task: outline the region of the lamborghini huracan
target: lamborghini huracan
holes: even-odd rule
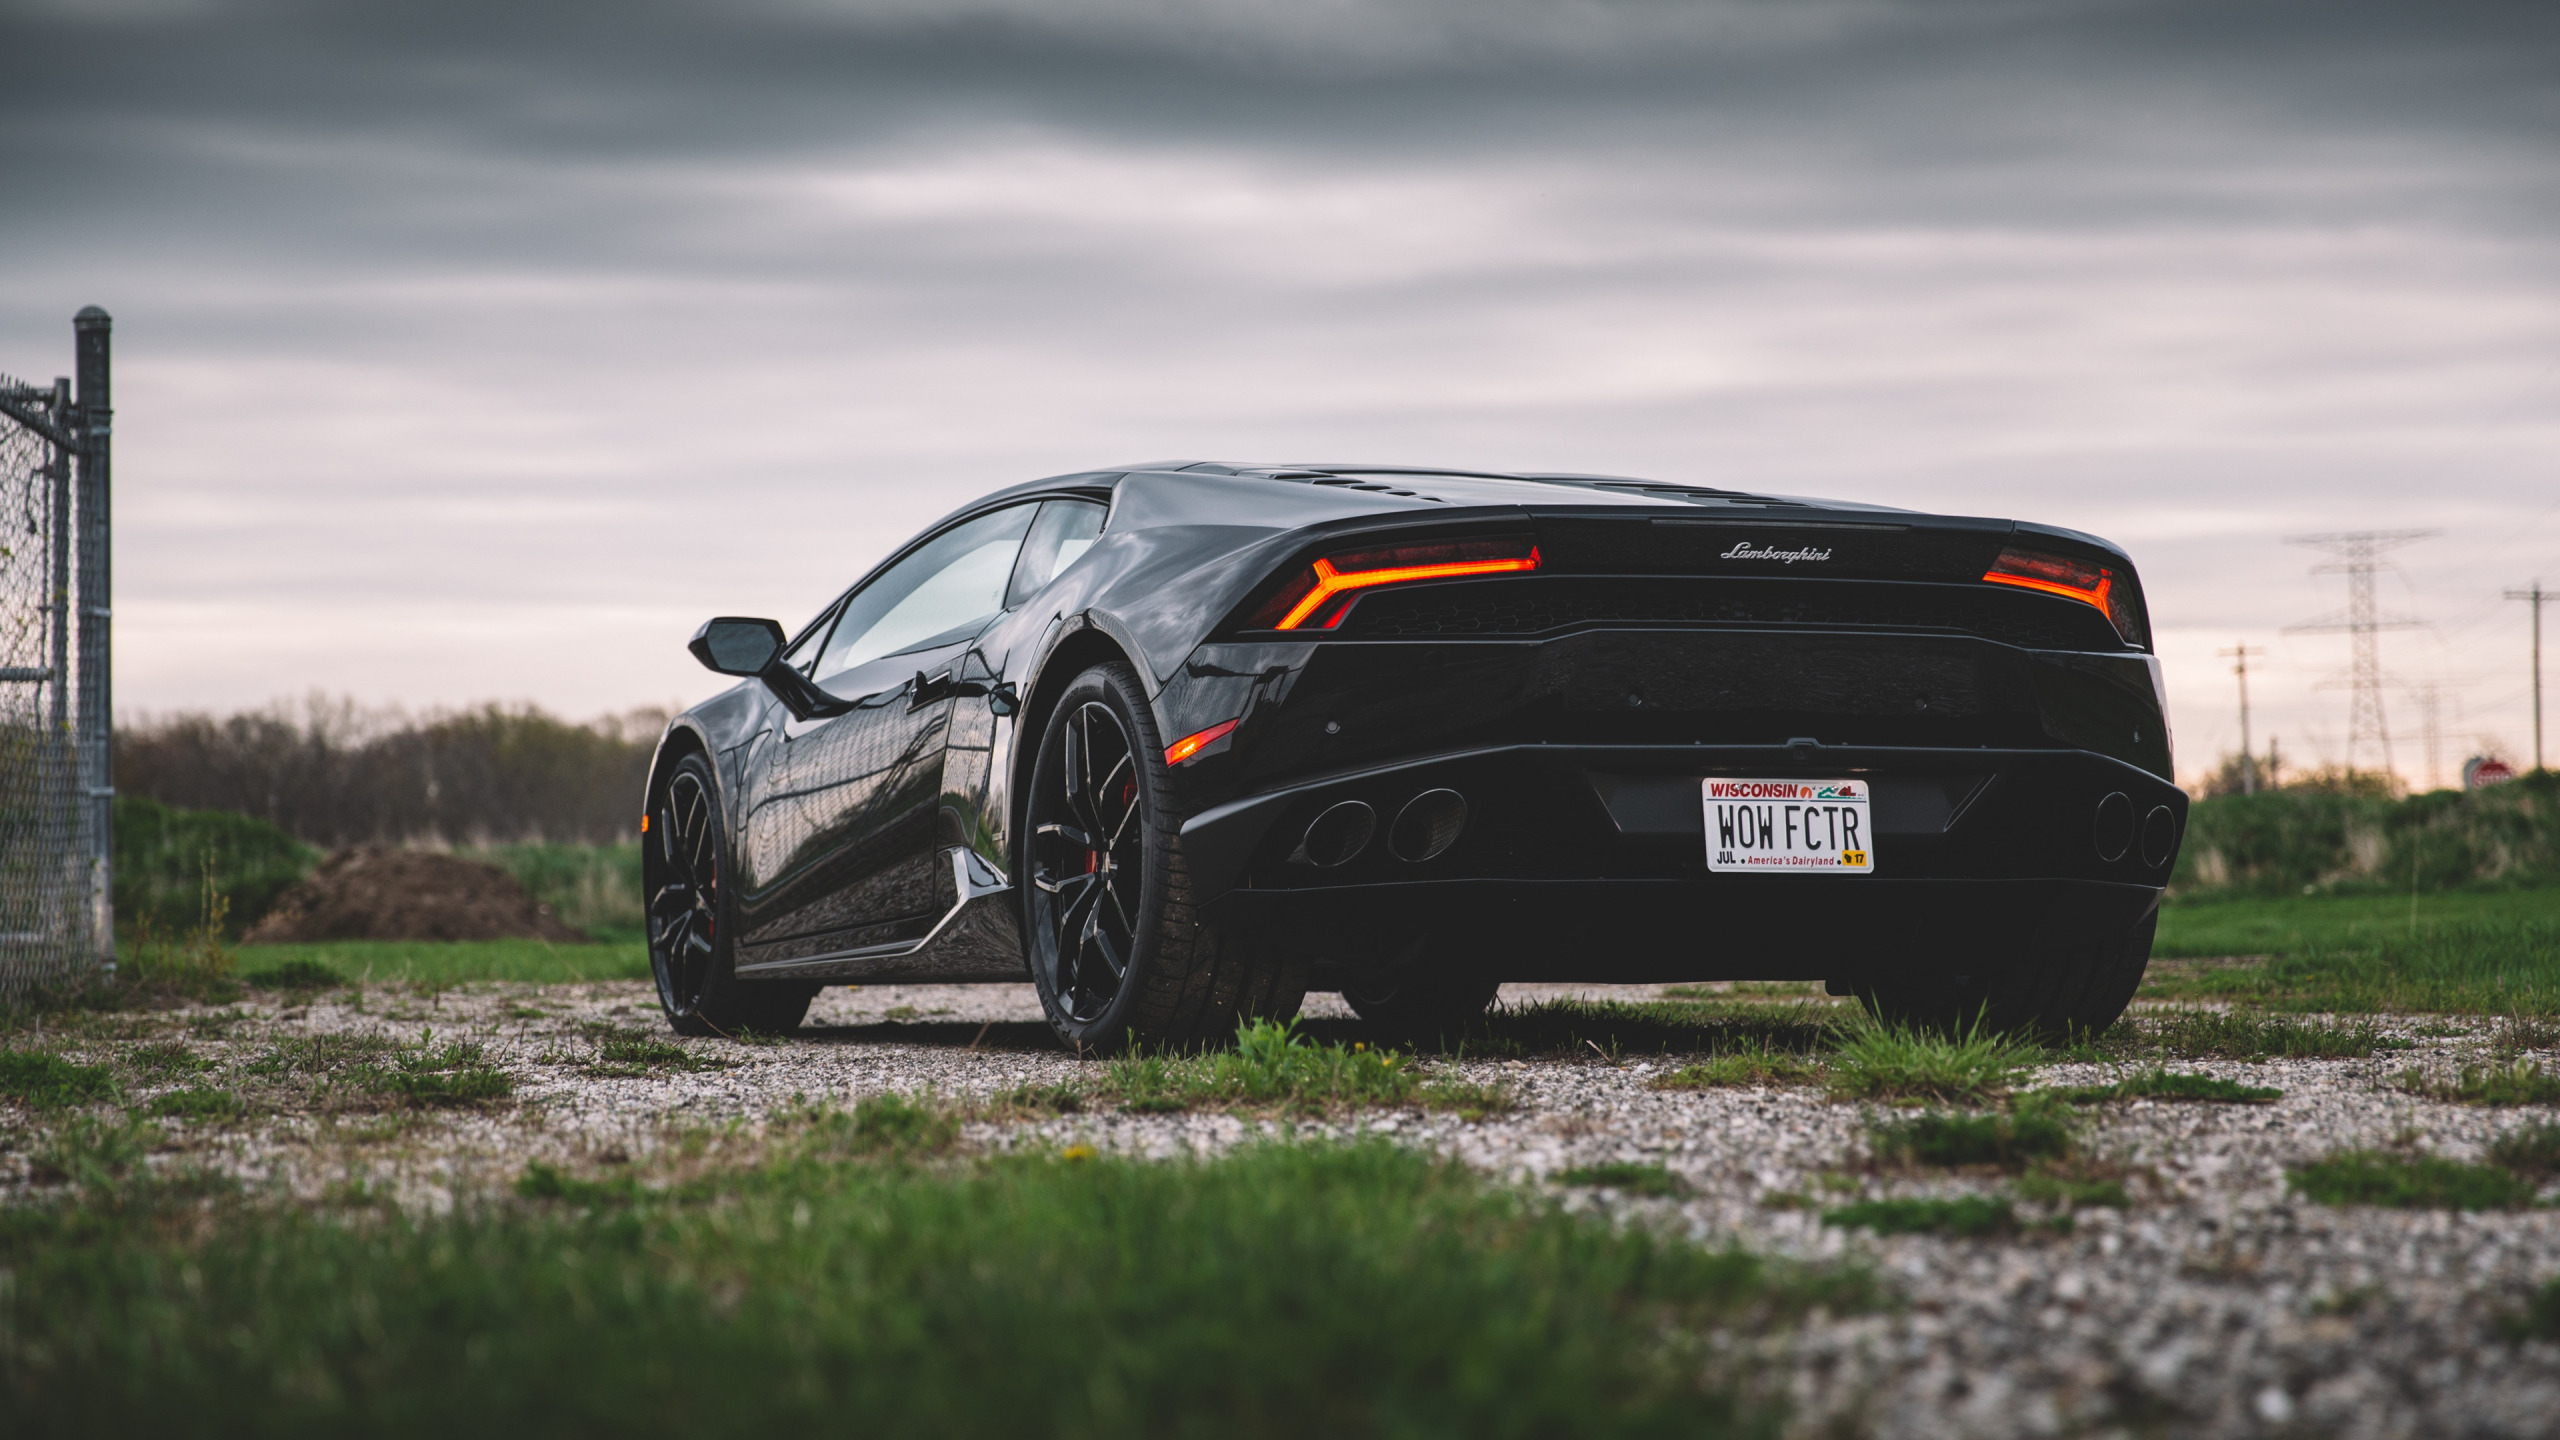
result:
[[[2049,1032],[2104,1027],[2135,992],[2186,818],[2140,580],[2123,549],[2071,529],[1627,478],[1378,466],[1173,462],[1058,476],[985,495],[918,534],[792,632],[770,619],[716,617],[694,634],[691,653],[735,684],[670,723],[646,783],[643,860],[652,962],[665,1013],[679,1032],[791,1029],[825,983],[1033,981],[1056,1034],[1079,1049],[1205,1041],[1331,989],[1380,1031],[1417,1036],[1482,1015],[1504,981],[1818,980],[1893,1019]]]

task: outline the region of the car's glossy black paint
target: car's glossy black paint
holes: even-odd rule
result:
[[[1059,477],[986,496],[917,537],[1027,499],[1078,495],[1111,505],[1101,540],[1038,594],[967,640],[877,666],[846,717],[796,721],[766,684],[745,681],[676,718],[655,768],[690,746],[713,756],[731,815],[740,970],[815,978],[1022,978],[1001,923],[960,948],[940,944],[969,897],[997,894],[1019,867],[1018,805],[1034,736],[1058,687],[1097,660],[1125,659],[1143,675],[1166,738],[1238,719],[1234,732],[1177,769],[1191,886],[1210,911],[1292,929],[1318,949],[1325,984],[1432,929],[1458,936],[1511,979],[1821,978],[2028,945],[2052,916],[2121,912],[2129,925],[2157,902],[2183,823],[2154,658],[2087,605],[1980,582],[2004,544],[2099,559],[2139,590],[2129,557],[2108,542],[2053,527],[1592,477],[1170,464]],[[1696,782],[1705,774],[1873,778],[1877,788],[1877,874],[1859,877],[1708,874]],[[1369,592],[1334,631],[1285,633],[1242,629],[1279,580],[1327,551],[1412,534],[1534,536],[1540,572]],[[1339,871],[1288,860],[1311,817],[1344,796],[1392,807],[1436,785],[1468,794],[1471,823],[1449,852],[1411,866],[1374,852]],[[2111,792],[2172,816],[2168,857],[2101,862],[2088,839],[2089,814]],[[1767,561],[1750,552],[1817,549],[1824,561]]]

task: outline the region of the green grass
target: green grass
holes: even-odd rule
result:
[[[488,1060],[482,1046],[474,1042],[435,1042],[430,1031],[411,1044],[376,1035],[331,1033],[281,1038],[244,1067],[248,1074],[270,1080],[300,1080],[312,1086],[321,1099],[339,1103],[360,1100],[416,1107],[479,1106],[511,1096],[513,1078]]]
[[[1231,1110],[1319,1115],[1366,1107],[1417,1107],[1454,1112],[1472,1120],[1511,1109],[1515,1102],[1506,1086],[1425,1074],[1409,1053],[1373,1048],[1361,1041],[1316,1041],[1294,1020],[1286,1023],[1258,1020],[1240,1024],[1233,1047],[1201,1053],[1138,1051],[1115,1056],[1095,1078],[1022,1088],[999,1095],[989,1106],[991,1114],[1058,1114],[1113,1108],[1138,1113]]]
[[[78,1064],[46,1052],[0,1048],[0,1097],[39,1110],[57,1109],[111,1098],[116,1088],[112,1070],[107,1066]]]
[[[2488,1106],[2560,1104],[2560,1074],[2546,1070],[2539,1062],[2517,1060],[2506,1066],[2463,1066],[2450,1080],[2415,1069],[2403,1072],[2398,1085],[2407,1092],[2454,1103]]]
[[[1964,1239],[2014,1234],[2020,1228],[2011,1201],[1979,1196],[1966,1196],[1951,1198],[1909,1198],[1862,1201],[1823,1212],[1822,1224],[1836,1228],[1867,1229],[1882,1234],[1940,1234]]]
[[[1821,1075],[1821,1063],[1802,1054],[1773,1046],[1762,1036],[1745,1036],[1706,1058],[1654,1078],[1652,1088],[1663,1090],[1687,1090],[1808,1083]]]
[[[2066,1209],[2099,1207],[2120,1209],[2129,1207],[2131,1200],[2122,1181],[2110,1178],[2091,1178],[2048,1170],[2039,1170],[2019,1177],[2015,1184],[2018,1194],[2025,1199]]]
[[[304,956],[292,956],[272,965],[248,971],[240,976],[243,983],[254,989],[302,992],[342,986],[346,979],[333,966]]]
[[[2453,1209],[2469,1211],[2522,1208],[2533,1204],[2538,1182],[2499,1165],[2465,1163],[2429,1156],[2355,1149],[2289,1170],[2289,1188],[2320,1204],[2404,1208]]]
[[[298,963],[322,966],[354,983],[400,982],[429,987],[488,981],[551,983],[648,979],[651,975],[645,941],[632,939],[589,945],[554,945],[534,939],[472,942],[349,941],[238,947],[238,964],[252,974]]]
[[[2162,907],[2153,953],[2158,959],[2277,955],[2368,947],[2387,935],[2407,939],[2412,931],[2412,907],[2408,893],[2264,897],[2173,895]],[[2421,934],[2452,926],[2535,922],[2560,925],[2560,888],[2481,892],[2423,892],[2417,899],[2415,929]]]
[[[202,1121],[225,1121],[239,1116],[246,1109],[240,1099],[230,1092],[206,1088],[191,1088],[164,1093],[152,1099],[143,1109],[148,1115]]]
[[[1986,1165],[2014,1169],[2036,1161],[2056,1161],[2068,1158],[2076,1148],[2069,1119],[2049,1105],[2024,1104],[2014,1113],[1968,1114],[1923,1113],[1906,1119],[1878,1122],[1870,1126],[1870,1149],[1879,1162],[1949,1167]]]
[[[1711,1333],[1762,1334],[1818,1307],[1847,1311],[1876,1303],[1857,1273],[1805,1270],[1588,1217],[1391,1144],[1253,1146],[1221,1158],[1167,1163],[1032,1154],[973,1160],[922,1146],[845,1159],[812,1124],[810,1145],[667,1188],[529,1170],[518,1194],[466,1204],[439,1218],[368,1205],[345,1217],[232,1198],[187,1208],[84,1201],[14,1214],[0,1228],[0,1405],[28,1435],[151,1433],[178,1417],[195,1432],[276,1434],[610,1433],[696,1440],[860,1428],[884,1435],[1771,1436],[1780,1417],[1743,1396]]]
[[[1567,1169],[1554,1176],[1558,1183],[1569,1186],[1607,1188],[1645,1197],[1675,1197],[1686,1193],[1689,1187],[1681,1178],[1658,1163],[1610,1162]]]
[[[2219,1058],[2236,1060],[2365,1058],[2392,1045],[2371,1019],[2327,1020],[2235,1009],[2154,1011],[2120,1021],[2098,1040],[2101,1052],[2117,1055],[2151,1054],[2187,1059]]]
[[[2293,1011],[2404,1012],[2546,1016],[2560,1014],[2560,919],[2485,918],[2455,921],[2409,933],[2385,929],[2357,942],[2323,942],[2258,963],[2205,968],[2169,967],[2147,981],[2144,994],[2157,998],[2216,998]]]
[[[591,1075],[628,1077],[669,1071],[689,1073],[729,1068],[730,1063],[713,1056],[699,1054],[660,1036],[616,1026],[597,1024],[584,1027],[596,1045],[595,1060],[586,1068]]]
[[[2486,1157],[2490,1163],[2520,1175],[2540,1180],[2560,1176],[2560,1124],[2542,1120],[2503,1135],[2490,1146]]]
[[[1831,1060],[1827,1083],[1835,1097],[1854,1099],[1909,1099],[1980,1105],[2004,1094],[2020,1080],[2026,1068],[2046,1059],[2042,1049],[2030,1042],[1976,1030],[1950,1037],[1931,1030],[1866,1022],[1850,1030],[1839,1042]]]
[[[2282,1089],[2244,1085],[2215,1076],[2155,1069],[2106,1084],[2066,1088],[2047,1092],[2072,1105],[2088,1105],[2120,1100],[2143,1099],[2232,1104],[2263,1104],[2282,1099]]]
[[[2560,1341],[2560,1278],[2545,1283],[2533,1293],[2522,1310],[2504,1317],[2498,1325],[2502,1335],[2511,1341],[2536,1339]]]
[[[645,921],[640,886],[641,845],[636,841],[605,845],[526,842],[456,852],[499,865],[566,924],[602,939],[632,942],[645,940]]]
[[[1641,1003],[1571,1000],[1544,1001],[1516,1009],[1498,1008],[1444,1047],[1465,1057],[1594,1056],[1616,1059],[1628,1055],[1676,1055],[1730,1053],[1743,1046],[1801,1055],[1828,1049],[1853,1013],[1848,1006],[1816,1001],[1712,998],[1667,1000]]]

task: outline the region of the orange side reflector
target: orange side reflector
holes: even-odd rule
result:
[[[640,833],[647,834],[649,827],[649,817],[645,812],[640,818]]]
[[[1314,561],[1315,585],[1274,627],[1283,630],[1295,629],[1337,595],[1352,590],[1392,584],[1537,570],[1540,555],[1534,546],[1526,557],[1461,561],[1348,572],[1337,571],[1328,558]]]
[[[1207,746],[1227,736],[1237,727],[1239,719],[1231,719],[1184,738],[1166,749],[1165,758],[1167,765],[1177,765],[1191,758]]]

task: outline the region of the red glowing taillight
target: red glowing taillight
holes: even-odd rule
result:
[[[1524,538],[1406,544],[1351,551],[1319,558],[1257,610],[1252,627],[1282,630],[1336,627],[1361,591],[1375,587],[1536,571],[1541,561],[1536,544]]]
[[[2121,638],[2131,643],[2142,644],[2140,620],[2122,579],[2113,569],[2091,561],[2012,547],[2004,549],[1981,579],[1987,582],[2008,585],[2079,601],[2105,614]]]

